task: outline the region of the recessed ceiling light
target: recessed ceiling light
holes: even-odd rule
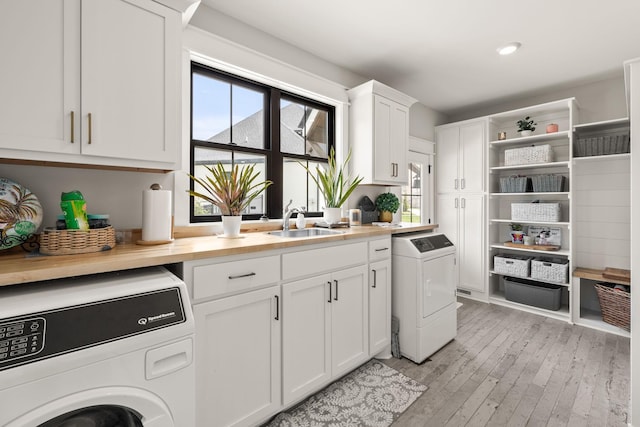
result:
[[[498,48],[497,51],[500,55],[508,55],[513,53],[521,47],[521,43],[517,42],[512,42]]]

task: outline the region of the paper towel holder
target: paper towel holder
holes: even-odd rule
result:
[[[142,245],[158,245],[172,243],[174,239],[172,238],[167,240],[137,240],[135,244]],[[148,188],[151,190],[162,190],[162,186],[158,183],[154,183]],[[174,218],[172,214],[171,219],[171,225],[170,223],[171,231],[170,233],[173,238],[174,228]]]

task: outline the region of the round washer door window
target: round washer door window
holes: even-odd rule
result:
[[[101,405],[81,409],[66,413],[39,425],[38,427],[143,427],[140,416],[130,409],[114,406]]]

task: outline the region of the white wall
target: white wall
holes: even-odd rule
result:
[[[591,83],[544,91],[539,93],[526,95],[512,100],[480,106],[471,107],[449,114],[449,118],[451,122],[488,115],[494,113],[506,111],[567,98],[575,97],[579,105],[579,123],[585,123],[627,117],[628,113],[626,108],[624,79],[622,73],[622,65],[621,63],[620,72],[614,76]]]

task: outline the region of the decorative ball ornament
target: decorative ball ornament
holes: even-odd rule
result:
[[[0,178],[0,250],[7,249],[26,243],[35,233],[42,222],[43,218],[43,209],[37,197],[29,190],[17,183],[6,178]]]

